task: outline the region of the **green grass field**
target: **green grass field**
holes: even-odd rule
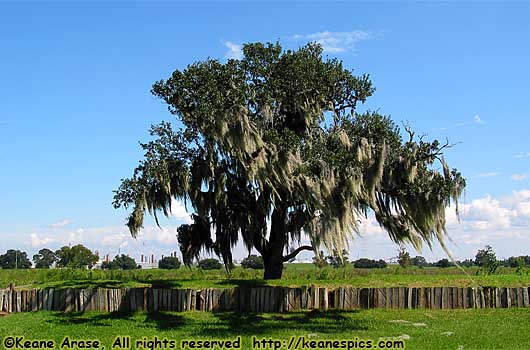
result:
[[[247,270],[237,267],[230,274],[223,270],[205,271],[195,268],[181,268],[177,270],[161,270],[157,269],[128,271],[112,270],[71,270],[67,269],[35,270],[0,270],[0,288],[4,288],[14,281],[19,288],[50,287],[56,288],[91,287],[133,287],[150,286],[184,288],[228,287],[243,285],[269,285],[286,286],[323,285],[329,286],[350,285],[359,287],[424,286],[453,286],[457,287],[474,286],[486,286],[507,287],[530,286],[530,275],[526,273],[516,273],[514,269],[502,268],[494,275],[477,275],[477,268],[466,268],[465,272],[458,268],[413,268],[403,269],[397,266],[392,266],[385,269],[355,269],[351,265],[338,269],[327,267],[320,269],[311,264],[287,264],[281,280],[267,281],[262,280],[263,270]]]
[[[286,314],[251,314],[194,312],[184,313],[141,313],[133,314],[99,313],[71,314],[43,312],[13,314],[0,319],[0,333],[4,336],[23,336],[27,339],[52,339],[59,343],[67,336],[77,339],[97,339],[109,350],[116,336],[129,335],[132,340],[157,337],[177,340],[190,339],[206,340],[235,338],[241,336],[243,349],[250,349],[252,336],[262,338],[267,337],[288,341],[293,336],[303,336],[312,340],[353,339],[357,338],[376,341],[383,339],[403,339],[407,349],[530,349],[530,311],[525,309],[410,310],[373,310],[347,311],[298,312]]]
[[[144,350],[135,347],[134,340],[150,340],[154,337],[177,340],[179,346],[182,339],[212,340],[231,339],[241,336],[243,349],[251,349],[252,336],[289,342],[294,336],[316,341],[359,338],[376,342],[383,340],[403,340],[407,349],[530,349],[530,309],[407,310],[389,309],[373,309],[353,311],[310,311],[281,314],[241,314],[233,312],[208,313],[204,312],[173,313],[167,312],[126,314],[122,313],[74,313],[44,312],[11,314],[0,318],[0,331],[3,336],[1,349],[7,336],[23,336],[27,339],[54,339],[57,349],[65,336],[77,339],[98,339],[109,350],[118,335],[130,336],[133,341],[131,349]],[[495,275],[477,275],[477,269],[439,268],[414,268],[404,269],[394,266],[384,269],[355,269],[351,266],[340,269],[327,268],[319,269],[310,264],[294,264],[286,266],[282,280],[262,281],[262,271],[236,269],[230,274],[223,270],[215,271],[182,268],[176,271],[158,270],[114,271],[88,270],[0,270],[0,286],[5,287],[14,281],[19,288],[48,287],[60,288],[98,286],[104,287],[149,286],[193,288],[238,286],[246,284],[263,285],[298,286],[314,284],[331,286],[346,285],[372,287],[395,286],[530,286],[530,278],[527,273],[517,273],[512,269],[503,268]]]

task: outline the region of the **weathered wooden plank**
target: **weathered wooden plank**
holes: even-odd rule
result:
[[[22,293],[22,311],[25,312],[29,311],[30,310],[29,303],[30,302],[28,296],[28,292],[27,290],[23,290]]]
[[[196,290],[192,289],[191,306],[191,310],[198,310],[197,305],[198,298],[198,294]]]
[[[406,302],[405,307],[408,309],[412,309],[413,307],[413,288],[406,288]]]
[[[530,302],[528,292],[528,288],[524,287],[520,289],[522,290],[521,291],[523,296],[523,303],[522,307],[528,307],[530,306]]]
[[[229,289],[224,289],[220,292],[219,301],[219,310],[223,311],[227,311],[227,306],[229,302],[229,300],[228,293]]]
[[[182,312],[185,310],[186,306],[186,290],[180,290],[180,288],[177,292],[178,296],[178,307],[177,311]]]
[[[375,299],[376,305],[374,305],[378,308],[384,308],[386,303],[386,289],[384,288],[377,288],[376,291],[376,295]]]
[[[468,302],[469,308],[476,308],[476,304],[475,289],[471,287],[469,287],[468,290]]]
[[[186,290],[184,291],[183,302],[183,311],[188,311],[190,310],[191,298],[191,292],[190,290]]]
[[[353,307],[353,289],[350,287],[343,287],[345,288],[341,288],[341,299],[342,309],[347,310],[351,310]]]
[[[520,288],[520,287],[516,289],[517,291],[517,307],[524,307],[524,298],[523,289],[525,288]]]
[[[405,309],[406,299],[406,288],[404,287],[399,287],[398,290],[398,308],[401,309]]]
[[[52,310],[53,300],[53,291],[50,289],[46,289],[44,292],[44,301],[43,299],[44,305],[44,309],[50,311]]]
[[[259,303],[261,312],[267,312],[268,304],[267,306],[268,300],[268,292],[269,288],[267,287],[263,287],[265,288],[261,288],[259,295]],[[302,299],[303,293],[300,287],[297,290],[298,296],[299,307],[301,310],[302,306]]]
[[[69,288],[64,291],[64,308],[65,312],[71,312],[72,310],[72,290],[73,289]]]
[[[39,298],[38,300],[39,290],[32,290],[32,307],[31,311],[33,311],[33,312],[38,310],[38,306]]]
[[[369,306],[369,289],[367,288],[361,288],[359,292],[359,299],[360,307],[364,309],[367,309]]]
[[[180,290],[179,293],[179,311],[185,311],[187,308],[187,297],[186,299],[187,291],[185,290]]]
[[[441,309],[442,305],[443,295],[443,288],[441,287],[435,287],[434,290],[434,296],[433,309]]]
[[[12,290],[8,290],[6,294],[7,294],[7,311],[11,313],[12,311],[13,313],[13,292]]]
[[[174,289],[169,289],[169,310],[172,311],[178,311],[178,290]]]
[[[274,312],[280,312],[281,310],[281,292],[280,288],[276,287],[273,288],[274,302]]]
[[[172,309],[172,292],[171,288],[165,288],[163,298],[164,296],[164,310],[167,311],[171,311]]]
[[[209,289],[208,292],[208,309],[209,311],[213,311],[213,307],[214,303],[213,299],[214,297],[214,289]]]
[[[281,310],[284,311],[288,311],[288,295],[286,292],[285,288],[281,288]]]
[[[483,309],[484,308],[491,308],[491,288],[487,287],[483,287],[482,290],[481,300]]]
[[[270,312],[272,308],[271,307],[271,296],[270,294],[271,288],[267,287],[268,288],[264,288],[263,295],[263,312]],[[304,309],[306,308],[307,304],[306,292],[305,288],[302,288],[301,295],[301,308]]]
[[[19,303],[18,310],[19,312],[23,312],[26,311],[26,302],[27,292],[26,290],[22,290],[17,292],[20,297],[20,301]]]

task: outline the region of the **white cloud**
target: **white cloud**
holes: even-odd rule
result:
[[[69,233],[68,238],[65,242],[67,244],[82,244],[83,242],[83,236],[84,230],[85,229],[82,228],[78,229],[74,232]]]
[[[487,172],[483,173],[480,173],[475,176],[477,178],[485,178],[498,176],[500,174],[497,172]]]
[[[174,200],[173,200],[171,204],[171,213],[174,218],[187,224],[191,223],[192,222],[191,218],[191,214],[187,212],[185,207],[181,202]]]
[[[292,37],[294,40],[301,41],[312,41],[317,42],[322,45],[324,51],[331,53],[342,53],[347,51],[351,51],[355,49],[355,44],[361,41],[371,39],[375,36],[368,32],[359,30],[348,32],[334,32],[326,31],[309,34],[297,34]]]
[[[137,238],[147,241],[154,241],[163,244],[170,245],[177,244],[176,232],[176,228],[168,228],[164,227],[160,228],[158,227],[153,226],[142,229]]]
[[[240,59],[243,57],[242,46],[239,44],[234,43],[231,41],[224,41],[223,44],[225,46],[229,49],[228,50],[225,54],[225,58],[232,59]]]
[[[498,229],[510,227],[512,218],[517,217],[517,212],[510,208],[504,207],[499,200],[492,198],[490,195],[473,200],[470,204],[462,204],[459,209],[461,214],[462,222],[467,225],[476,230]]]
[[[517,158],[530,158],[530,152],[521,152],[519,153],[513,157]]]
[[[104,246],[118,247],[122,248],[128,246],[128,242],[127,240],[130,236],[125,233],[121,232],[122,233],[113,234],[103,238],[101,242]]]
[[[484,122],[477,113],[474,117],[474,122],[477,124],[484,124]]]
[[[64,227],[73,223],[74,222],[69,219],[67,219],[66,218],[58,221],[49,225],[50,228],[59,228]]]
[[[483,125],[485,123],[480,117],[477,113],[473,118],[473,121],[463,122],[456,123],[450,126],[435,128],[431,129],[434,131],[444,131],[450,129],[458,128],[475,124]]]
[[[35,248],[41,248],[45,245],[50,243],[54,240],[48,237],[44,238],[39,238],[37,234],[35,233],[31,233],[30,236],[30,245]]]
[[[516,181],[520,181],[525,179],[529,177],[530,176],[526,173],[522,173],[524,174],[513,174],[511,177],[512,180]]]

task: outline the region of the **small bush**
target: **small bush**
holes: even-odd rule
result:
[[[374,260],[365,258],[361,258],[353,262],[355,268],[385,268],[387,267],[387,263],[383,260]]]
[[[120,256],[117,255],[112,261],[104,261],[101,265],[101,269],[106,270],[132,270],[137,268],[137,265],[134,259],[124,254]]]
[[[161,269],[177,269],[180,267],[181,263],[177,257],[165,257],[160,260],[159,261],[158,267]]]
[[[262,257],[260,256],[255,255],[251,255],[246,258],[245,258],[241,261],[241,265],[243,268],[256,269],[263,269],[264,267],[264,262]]]
[[[198,266],[200,269],[205,270],[216,270],[221,269],[223,265],[222,264],[219,260],[211,258],[207,259],[204,259],[199,261]]]
[[[499,262],[497,261],[495,253],[491,246],[487,245],[484,249],[478,251],[476,255],[475,262],[481,269],[483,273],[490,274],[494,274],[499,266]]]
[[[398,262],[401,267],[404,268],[410,267],[412,264],[411,257],[410,259],[410,254],[406,251],[404,247],[401,247],[398,254]]]

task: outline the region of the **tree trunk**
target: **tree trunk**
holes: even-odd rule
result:
[[[286,222],[287,210],[284,208],[274,208],[271,218],[271,231],[269,239],[265,249],[262,255],[264,262],[264,279],[280,279],[282,275],[284,258],[283,254],[287,241]]]
[[[270,257],[264,258],[264,279],[281,279],[283,270],[283,257],[278,258],[274,258]]]

